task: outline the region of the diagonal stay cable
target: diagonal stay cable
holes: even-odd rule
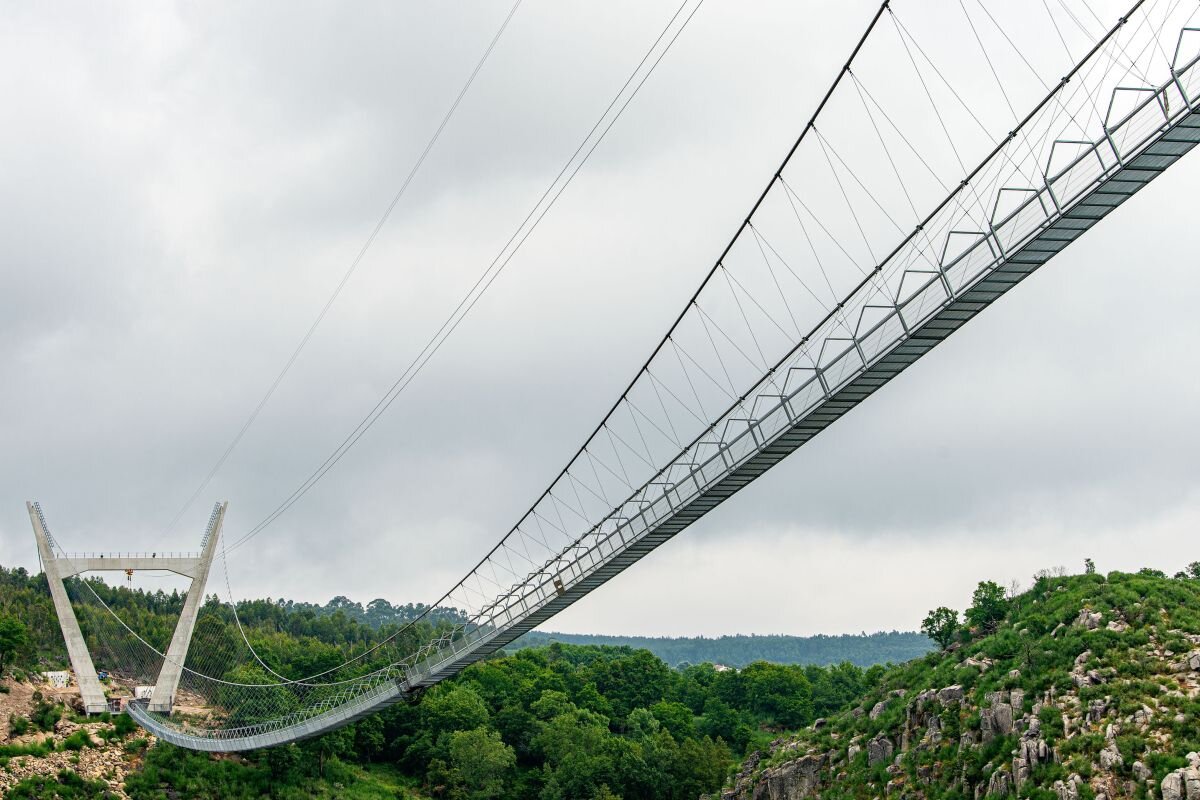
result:
[[[382,230],[454,115],[519,8],[523,0],[516,0],[417,159],[411,167],[404,180],[329,297],[267,390],[221,455],[188,499],[166,526],[164,533],[169,532],[204,491],[232,454],[273,396],[335,303]]]
[[[672,28],[690,0],[684,0],[600,117],[503,247],[471,288],[422,349],[374,407],[345,439],[307,479],[273,511],[230,547],[231,552],[264,529],[285,512],[334,466],[342,457],[366,432],[404,390],[454,331],[504,269],[606,136],[704,2],[697,3],[640,79],[638,75]],[[626,97],[625,92],[635,80],[639,81]],[[621,104],[610,120],[609,115],[617,104]]]
[[[333,454],[286,500],[261,522],[232,544],[227,550],[235,550],[270,524],[302,497],[361,437],[387,408],[440,347],[499,274],[567,187],[625,111],[703,4],[704,0],[697,2],[658,54],[654,54],[687,6],[688,0],[684,0],[599,118],[518,228],[472,289],[418,356],[371,412]],[[366,651],[338,666],[304,678],[285,681],[290,684],[309,681],[326,675],[381,648],[424,618],[432,607]],[[638,80],[638,75],[653,55],[654,59],[644,74]],[[618,102],[621,106],[605,125],[605,121]],[[589,147],[589,143],[601,125],[605,126]],[[625,92],[636,79],[636,84],[622,102]],[[579,161],[574,163],[586,146],[588,148]],[[569,169],[565,182],[559,183]]]
[[[880,265],[876,267],[876,271],[882,270],[882,263],[894,258],[917,234],[924,226],[953,201],[955,196],[963,191],[981,172],[989,162],[1000,154],[1012,136],[998,143],[978,166],[974,170],[970,171],[956,189],[939,204],[924,221],[920,224],[891,251]],[[1048,105],[1054,97],[1079,71],[1115,34],[1126,23],[1123,17],[1120,24],[1115,27],[1066,75],[1018,125],[1018,130],[1026,125]],[[783,364],[798,349],[804,346],[808,339],[806,336],[792,351],[784,355],[783,359],[776,363]],[[869,276],[850,293],[852,295],[862,290],[870,281]],[[1138,0],[1129,13],[1131,14],[1142,6],[1144,0]],[[747,395],[743,397],[727,410],[726,415],[732,412]],[[814,330],[818,330],[829,320],[828,316],[819,322]],[[422,612],[423,616],[439,604],[435,604]],[[536,506],[525,516],[536,515]],[[451,595],[447,593],[443,599]],[[503,545],[503,540],[497,547]],[[548,492],[553,489],[553,484]],[[493,554],[497,548],[493,548]],[[658,476],[650,479],[655,480]]]
[[[820,102],[809,121],[791,147],[777,170],[754,204],[750,212],[739,227],[722,253],[701,283],[693,296],[693,300],[688,302],[670,327],[667,333],[655,348],[653,352],[618,399],[600,424],[587,438],[576,454],[568,463],[545,491],[537,499],[526,514],[522,516],[522,520],[526,519],[533,515],[538,504],[549,495],[554,485],[558,482],[571,466],[587,449],[589,444],[605,429],[607,420],[616,412],[643,372],[647,370],[654,358],[667,342],[672,341],[672,335],[685,316],[692,303],[708,283],[718,267],[720,262],[736,243],[757,209],[764,201],[777,180],[781,178],[781,173],[808,134],[840,83],[849,70],[855,58],[876,26],[888,6],[889,0],[884,0],[870,22],[867,28],[854,47],[846,63],[837,75]],[[263,529],[282,513],[311,487],[313,482],[309,481],[274,512],[234,543],[228,550],[234,550],[243,544]],[[421,620],[453,592],[453,587],[439,601],[428,608],[420,615],[411,620],[377,646],[382,646]],[[483,565],[503,544],[503,540],[495,545],[476,565],[475,570]],[[326,461],[314,476],[319,477],[340,458],[340,454]],[[699,3],[683,23],[685,27],[699,8]],[[333,671],[329,670],[322,673],[300,680],[310,680]],[[672,44],[684,28],[682,26],[671,41]],[[520,522],[513,530],[519,530]],[[658,58],[659,62],[666,50]],[[367,654],[363,653],[357,659]]]

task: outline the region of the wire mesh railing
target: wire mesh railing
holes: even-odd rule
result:
[[[745,358],[758,371],[727,395],[721,411],[703,418],[699,433],[682,438],[665,417],[653,418],[631,405],[626,410],[633,423],[618,431],[601,428],[612,448],[604,457],[585,448],[577,458],[596,475],[591,482],[568,469],[501,544],[434,606],[462,608],[466,618],[434,633],[404,656],[378,668],[358,663],[359,675],[331,675],[326,683],[233,684],[192,673],[196,687],[210,681],[212,703],[227,714],[204,727],[133,707],[137,720],[163,738],[203,749],[245,749],[314,735],[447,677],[623,569],[802,444],[1075,239],[1195,144],[1200,128],[1194,108],[1200,76],[1196,58],[1172,62],[1169,78],[1155,86],[1127,87],[1110,65],[1133,60],[1121,35],[1128,17],[1051,89],[1022,121],[922,219],[805,333],[800,329],[770,357]],[[1137,96],[1124,111],[1113,100],[1088,129],[1070,111],[1102,90]],[[621,456],[632,463],[633,442],[653,425],[675,449],[660,459],[647,443],[638,479],[632,480]],[[762,224],[747,227],[769,267],[773,233]],[[252,710],[261,718],[241,723],[233,705],[254,692],[263,698]],[[772,186],[781,207],[800,199],[780,170]],[[650,389],[672,394],[673,387],[646,371]],[[761,343],[752,335],[732,349],[750,352]],[[1102,53],[1112,72],[1091,73]],[[696,325],[714,321],[699,306]],[[753,299],[739,294],[731,277],[730,298]],[[613,501],[613,485],[627,489]],[[691,355],[676,348],[681,365]],[[706,411],[697,391],[696,409]]]

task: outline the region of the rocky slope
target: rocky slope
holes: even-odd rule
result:
[[[775,741],[769,753],[755,753],[721,796],[725,800],[801,800],[805,798],[1033,798],[1037,800],[1106,800],[1159,797],[1163,800],[1200,800],[1200,580],[1143,573],[1040,578],[1031,590],[1011,600],[1005,617],[986,637],[969,631],[950,649],[890,670],[877,690],[855,708],[830,720],[821,720],[796,737]]]
[[[32,730],[15,736],[12,728],[14,720],[27,720],[36,713],[41,695],[37,687],[18,682],[10,682],[0,704],[4,719],[0,723],[0,797],[6,797],[14,786],[38,776],[56,780],[63,771],[74,773],[88,781],[95,781],[107,788],[110,797],[126,798],[123,787],[127,775],[138,767],[143,750],[153,742],[153,738],[138,730],[128,733],[119,733],[111,721],[76,722],[65,716],[56,720],[51,731]],[[66,708],[51,702],[58,714],[66,714]]]

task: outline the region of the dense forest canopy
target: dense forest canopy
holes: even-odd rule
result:
[[[133,797],[256,797],[265,794],[304,797],[308,783],[348,779],[346,769],[383,770],[402,784],[436,797],[590,798],[694,798],[719,787],[730,769],[747,750],[763,746],[781,731],[797,729],[847,706],[879,680],[883,667],[864,668],[848,661],[828,666],[750,663],[737,670],[701,663],[674,668],[648,650],[624,646],[551,643],[494,656],[424,694],[420,701],[395,707],[312,741],[252,754],[233,763],[158,744],[146,754],[144,768],[129,778],[125,789]],[[340,597],[325,606],[276,600],[239,602],[237,616],[256,650],[282,674],[308,674],[364,650],[419,614],[424,607],[375,601],[363,607]],[[16,674],[66,666],[67,659],[44,576],[0,568],[0,617],[22,621],[28,634],[7,657]],[[95,581],[89,588],[150,642],[167,642],[184,597],[177,593],[136,591]],[[211,596],[196,631],[207,642],[240,637],[228,609]],[[457,618],[453,609],[437,609],[409,633],[416,637]],[[248,678],[232,664],[226,677]],[[853,637],[859,646],[873,637]],[[83,608],[85,635],[91,633]]]
[[[757,796],[757,780],[779,781],[819,761],[823,796],[881,796],[903,782],[923,786],[923,797],[962,800],[964,781],[982,791],[1009,775],[1005,754],[1018,744],[1013,732],[976,746],[984,708],[1023,691],[1026,707],[1041,698],[1075,699],[1062,713],[1036,705],[1023,719],[1038,717],[1051,746],[1062,747],[1063,763],[1038,764],[1026,780],[1036,781],[1031,797],[1056,799],[1049,786],[1088,773],[1103,747],[1141,755],[1155,785],[1181,769],[1200,742],[1195,737],[1200,681],[1187,677],[1200,663],[1199,562],[1170,578],[1155,570],[1100,576],[1088,561],[1085,575],[1068,578],[1062,570],[1040,573],[1025,594],[984,580],[963,612],[943,607],[931,611],[921,627],[940,647],[900,666],[748,664],[736,670],[706,663],[671,666],[646,648],[554,641],[495,655],[419,697],[310,741],[224,759],[147,742],[125,716],[100,723],[99,738],[118,741],[131,765],[122,787],[133,800],[189,798],[514,798],[525,800],[677,798],[690,800],[735,782],[737,797]],[[369,612],[340,597],[326,607],[261,599],[238,605],[248,639],[284,670],[300,672],[355,654],[395,629],[408,607],[378,607],[378,624],[363,618]],[[45,580],[21,570],[0,570],[0,657],[19,681],[30,671],[66,663]],[[1148,703],[1172,705],[1172,714],[1152,716],[1160,739],[1119,731],[1109,740],[1097,729],[1060,744],[1053,726],[1073,708],[1089,713],[1100,698],[1131,719]],[[71,712],[41,700],[25,717],[9,719],[9,731],[27,731],[25,742],[0,745],[0,764],[89,747],[78,731],[37,740],[34,731],[54,732]],[[92,584],[107,603],[153,638],[169,636],[182,597]],[[904,735],[914,704],[941,687],[964,696],[961,716],[944,718],[935,749],[914,745],[894,764],[875,751],[912,744]],[[105,784],[64,770],[55,777],[30,777],[13,788],[13,797],[109,797]],[[210,597],[206,635],[235,636],[230,616]],[[1136,762],[1125,760],[1113,779],[1136,777]],[[1076,784],[1079,800],[1099,795],[1087,782]],[[449,623],[456,611],[440,612],[430,626]],[[860,644],[899,635],[846,637]]]

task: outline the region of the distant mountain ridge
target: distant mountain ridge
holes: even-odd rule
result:
[[[777,663],[826,666],[846,662],[865,668],[876,664],[901,663],[923,656],[935,647],[923,633],[897,631],[855,634],[802,636],[778,635],[729,635],[717,637],[652,637],[551,633],[535,631],[524,635],[505,649],[511,650],[548,645],[553,642],[582,645],[622,646],[648,650],[670,665],[710,663],[739,667],[758,661]]]

